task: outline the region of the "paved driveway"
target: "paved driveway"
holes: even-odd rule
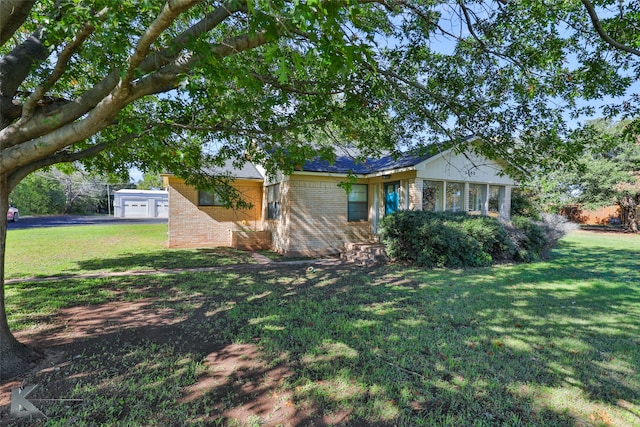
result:
[[[34,216],[20,217],[18,222],[8,224],[8,229],[18,229],[67,226],[109,224],[115,225],[125,223],[148,224],[156,224],[167,223],[167,218],[116,218],[109,216],[90,216],[68,215],[57,215],[55,216]]]

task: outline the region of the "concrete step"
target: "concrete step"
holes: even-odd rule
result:
[[[341,260],[365,266],[387,263],[389,260],[385,250],[384,245],[378,243],[364,242],[348,242],[344,244],[344,249],[340,255]]]

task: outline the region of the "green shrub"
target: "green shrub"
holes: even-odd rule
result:
[[[416,237],[421,238],[421,244],[418,248],[417,264],[422,266],[433,267],[474,267],[490,265],[492,260],[490,255],[483,251],[482,246],[479,242],[469,236],[457,226],[459,222],[450,220],[442,222],[436,221],[431,221],[420,229]]]
[[[539,209],[540,199],[540,195],[530,188],[514,188],[511,197],[511,214],[514,216],[523,216],[537,220],[541,220],[540,207]]]
[[[471,216],[463,213],[414,211],[401,211],[383,218],[381,225],[381,232],[389,257],[427,267],[476,267],[489,265],[495,260],[509,259],[514,250],[506,232],[498,220],[486,217]]]
[[[511,221],[511,226],[507,228],[511,240],[516,248],[514,253],[513,260],[517,262],[531,262],[540,260],[545,250],[550,243],[542,227],[529,218],[518,216],[514,216]]]
[[[395,259],[427,267],[448,267],[452,268],[488,266],[496,262],[514,261],[527,262],[538,260],[548,244],[543,228],[533,222],[528,218],[517,216],[512,220],[512,226],[507,226],[495,218],[483,216],[472,216],[465,213],[410,211],[401,211],[384,217],[380,225],[380,231],[389,256]]]
[[[484,251],[490,255],[494,261],[502,261],[511,260],[515,249],[504,226],[498,219],[485,216],[468,216],[461,224],[464,231],[480,243]]]

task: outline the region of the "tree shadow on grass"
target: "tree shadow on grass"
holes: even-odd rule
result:
[[[640,361],[640,256],[629,250],[591,247],[587,249],[578,245],[563,242],[550,262],[494,269],[488,277],[482,274],[470,275],[467,280],[483,282],[477,292],[472,291],[469,297],[476,300],[476,318],[494,332],[489,338],[494,340],[507,339],[521,352],[525,348],[524,354],[531,354],[533,362],[547,361],[544,369],[551,380],[543,383],[554,388],[565,383],[578,389],[586,402],[603,402],[629,411],[631,421],[628,425],[640,424],[640,386],[638,368]],[[498,309],[489,301],[501,301],[514,307],[507,311]],[[493,307],[482,311],[481,306]]]
[[[78,270],[83,271],[122,271],[142,269],[178,269],[212,267],[239,264],[252,264],[256,263],[249,252],[237,250],[232,248],[220,247],[221,248],[197,249],[170,249],[141,254],[124,254],[118,257],[112,258],[87,260],[78,262]]]
[[[472,271],[408,271],[398,268],[317,267],[312,273],[304,267],[266,266],[257,270],[215,272],[88,281],[82,299],[105,288],[114,292],[101,306],[61,308],[52,327],[30,332],[24,337],[51,350],[66,350],[68,359],[59,368],[28,379],[43,384],[38,397],[46,398],[49,390],[65,396],[81,393],[85,401],[72,410],[54,402],[48,409],[56,420],[70,416],[71,411],[104,423],[122,420],[137,423],[157,422],[163,425],[233,424],[294,425],[423,425],[577,425],[606,423],[605,415],[632,426],[638,419],[638,362],[637,334],[640,319],[632,305],[638,306],[638,289],[617,282],[613,289],[596,284],[575,290],[551,289],[546,285],[550,280],[562,281],[573,274],[605,280],[611,269],[626,268],[614,259],[610,265],[594,264],[598,256],[575,249],[571,253],[584,260],[582,266],[563,258],[547,265],[510,267]],[[627,416],[607,413],[620,402],[630,403]],[[72,280],[49,285],[61,290],[78,282]],[[630,271],[624,280],[636,280],[638,275]],[[583,400],[573,407],[569,400],[576,396]],[[618,316],[605,322],[612,309]]]

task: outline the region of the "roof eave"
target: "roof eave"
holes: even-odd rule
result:
[[[369,176],[366,174],[350,174],[342,172],[328,172],[306,171],[294,171],[292,175],[304,175],[317,176],[330,177],[328,176],[337,177],[346,177],[353,176],[357,178],[366,178]]]
[[[235,180],[254,181],[259,182],[263,182],[265,178],[249,177],[242,177],[230,176],[231,179]],[[177,177],[175,174],[171,173],[163,173],[159,175],[162,177],[166,177],[168,178],[173,177],[184,180],[184,178]],[[227,176],[225,175],[221,175],[225,177]]]
[[[394,174],[406,172],[415,171],[417,170],[415,166],[409,166],[407,167],[390,169],[378,171],[365,175],[365,177],[370,178],[372,178]]]

